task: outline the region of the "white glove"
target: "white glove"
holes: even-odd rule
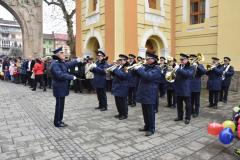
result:
[[[179,65],[176,65],[174,68],[175,72],[176,71],[179,69]]]
[[[73,79],[74,80],[76,80],[77,79],[75,75]]]
[[[83,61],[83,59],[81,58],[77,58],[77,62],[79,63]]]
[[[194,64],[193,62],[193,66],[196,67],[199,65],[195,62]]]
[[[211,68],[211,70],[215,68],[217,66],[213,65]]]
[[[91,64],[90,69],[91,71],[92,69],[97,67],[98,66],[94,63],[95,64]]]
[[[138,65],[136,66],[132,69],[137,70],[143,66],[140,65]]]

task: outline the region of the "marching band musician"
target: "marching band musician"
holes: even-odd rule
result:
[[[64,105],[65,101],[65,97],[69,95],[69,81],[72,80],[76,80],[76,77],[68,73],[68,69],[69,69],[78,65],[81,61],[80,57],[76,60],[69,62],[64,62],[65,58],[64,51],[63,53],[62,47],[59,48],[53,51],[54,55],[52,56],[53,58],[53,60],[50,67],[50,70],[52,74],[52,80],[53,78],[52,84],[53,90],[53,94],[56,99],[55,114],[54,119],[54,123],[55,127],[66,127],[67,125],[62,121],[63,119]]]
[[[156,105],[155,103],[157,102],[156,98],[158,98],[158,86],[157,81],[160,77],[161,75],[159,67],[157,67],[158,57],[157,55],[149,53],[147,53],[146,63],[148,63],[142,67],[139,65],[134,67],[134,68],[139,76],[139,85],[137,91],[136,98],[137,102],[141,103],[142,104],[142,108],[145,126],[144,127],[139,129],[140,132],[146,132],[144,136],[150,136],[154,134],[155,130],[155,109]]]
[[[229,87],[231,83],[232,76],[233,76],[235,72],[234,73],[234,69],[230,64],[231,59],[228,57],[224,57],[224,61],[223,68],[224,69],[222,77],[221,89],[220,96],[220,101],[224,101],[222,102],[227,103],[227,100]]]
[[[183,102],[185,102],[185,124],[189,124],[191,119],[191,103],[190,105],[191,99],[191,90],[190,81],[194,73],[194,69],[191,65],[190,67],[189,58],[188,60],[189,56],[185,54],[181,53],[180,56],[180,61],[181,63],[179,67],[175,67],[176,78],[175,79],[175,90],[177,98],[177,109],[178,117],[173,120],[178,121],[182,121],[183,119],[184,114],[183,111]]]
[[[209,92],[209,106],[207,107],[214,107],[212,108],[217,109],[219,97],[219,93],[221,89],[221,84],[223,71],[223,67],[219,64],[219,58],[215,57],[212,57],[212,63],[211,68],[207,68],[208,71],[206,73],[208,77],[207,85]]]
[[[195,69],[194,74],[191,80],[191,107],[193,118],[198,117],[199,113],[200,103],[201,83],[201,77],[206,74],[206,70],[202,64],[198,64],[200,63],[197,61],[192,64]],[[190,57],[190,61],[195,61],[193,60],[197,59],[197,55],[193,54],[192,54],[188,57]]]
[[[167,82],[165,78],[165,77],[167,70],[167,66],[165,62],[166,58],[165,60],[165,57],[160,57],[160,62],[159,67],[160,65],[161,75],[162,75],[159,82],[159,87],[160,97],[163,98],[165,96],[166,92],[166,86]]]
[[[135,107],[136,105],[136,95],[137,81],[137,77],[136,73],[132,70],[130,70],[129,73],[129,84],[128,99],[128,105],[132,106],[130,107]],[[136,64],[135,57],[136,59],[136,56],[132,54],[129,54],[129,65],[132,66],[135,64]]]
[[[126,55],[120,54],[119,57],[119,66],[112,68],[113,76],[112,93],[114,95],[117,108],[119,114],[113,117],[120,119],[118,120],[122,120],[127,119],[128,115],[128,107],[127,103],[128,89],[128,83],[129,77],[127,71],[126,73],[126,68],[128,65],[128,61],[127,63],[128,58]]]
[[[176,98],[175,91],[174,82],[167,82],[166,86],[167,92],[167,107],[172,108],[176,108]],[[171,71],[173,68],[178,67],[178,66],[177,62],[175,58],[174,57],[172,61],[171,59],[171,63],[170,61],[167,68],[167,71]]]
[[[106,87],[106,74],[105,70],[108,66],[108,65],[105,60],[105,54],[104,52],[99,50],[97,53],[97,62],[94,64],[92,66],[90,70],[90,71],[94,73],[93,84],[94,88],[96,88],[97,97],[99,102],[99,106],[94,109],[99,109],[101,111],[106,111],[108,106],[107,104]]]

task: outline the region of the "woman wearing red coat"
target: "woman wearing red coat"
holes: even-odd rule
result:
[[[44,83],[43,82],[44,67],[44,63],[39,59],[36,59],[36,62],[33,68],[33,74],[35,75],[34,86],[32,90],[32,91],[36,91],[37,84],[39,81],[41,87],[42,85],[44,88],[43,92],[44,91],[46,91],[46,87]]]

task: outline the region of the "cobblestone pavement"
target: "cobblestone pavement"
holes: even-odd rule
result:
[[[141,109],[139,105],[134,108],[129,108],[129,118],[123,121],[119,121],[113,117],[116,113],[113,97],[108,93],[108,98],[109,110],[103,113],[94,109],[97,105],[97,99],[95,94],[78,94],[72,93],[67,97],[66,101],[64,118],[69,127],[62,129],[54,128],[53,123],[54,107],[55,101],[51,89],[43,93],[41,89],[33,93],[28,87],[0,81],[0,160],[29,160],[33,159],[38,160],[87,159],[97,159],[106,160],[124,159],[126,160],[131,159],[180,160],[205,160],[209,159],[214,160],[230,160],[237,159],[232,156],[233,148],[240,146],[236,138],[231,145],[225,146],[220,144],[217,138],[208,135],[206,129],[207,124],[214,121],[219,122],[231,117],[232,108],[238,104],[240,93],[231,92],[229,96],[230,102],[226,105],[220,104],[219,109],[215,110],[204,107],[201,108],[201,113],[200,117],[191,121],[190,125],[186,125],[182,122],[173,122],[176,115],[176,110],[171,109],[164,107],[166,103],[165,99],[160,99],[160,110],[156,118],[157,119],[156,126],[157,130],[155,135],[151,137],[146,137],[141,133],[136,130],[143,125],[143,121]],[[204,90],[201,100],[202,107],[207,105],[207,95]]]

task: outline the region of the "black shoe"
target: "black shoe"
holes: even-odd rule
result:
[[[133,103],[128,103],[129,106],[133,105],[131,104]]]
[[[131,107],[135,107],[136,105],[137,104],[132,104]]]
[[[47,89],[42,90],[45,92],[46,90]]]
[[[107,108],[103,108],[101,109],[99,110],[101,111],[107,111]]]
[[[190,120],[186,119],[185,122],[185,124],[189,124],[190,122]]]
[[[184,119],[180,118],[175,118],[174,121],[182,121]]]
[[[32,91],[36,91],[36,89],[32,89]]]
[[[197,114],[194,114],[192,115],[194,119],[195,118],[197,117]]]
[[[228,100],[223,100],[223,104],[224,102],[226,105],[227,101]]]
[[[145,132],[148,131],[144,128],[139,128],[138,131],[141,132]]]
[[[54,126],[58,128],[67,127],[69,125],[62,123],[59,124]]]
[[[174,109],[177,107],[174,105],[169,108]]]
[[[210,104],[206,107],[211,108],[215,105],[211,104]]]
[[[95,108],[96,110],[101,109],[100,107],[97,107]]]
[[[220,99],[218,100],[221,102],[224,100]]]
[[[127,119],[127,116],[119,116],[119,120],[122,120]]]
[[[154,132],[148,131],[147,131],[145,135],[147,137],[148,137],[154,134]]]
[[[214,104],[213,109],[217,109],[219,108],[215,105]]]
[[[114,118],[119,119],[120,115],[115,115]]]

